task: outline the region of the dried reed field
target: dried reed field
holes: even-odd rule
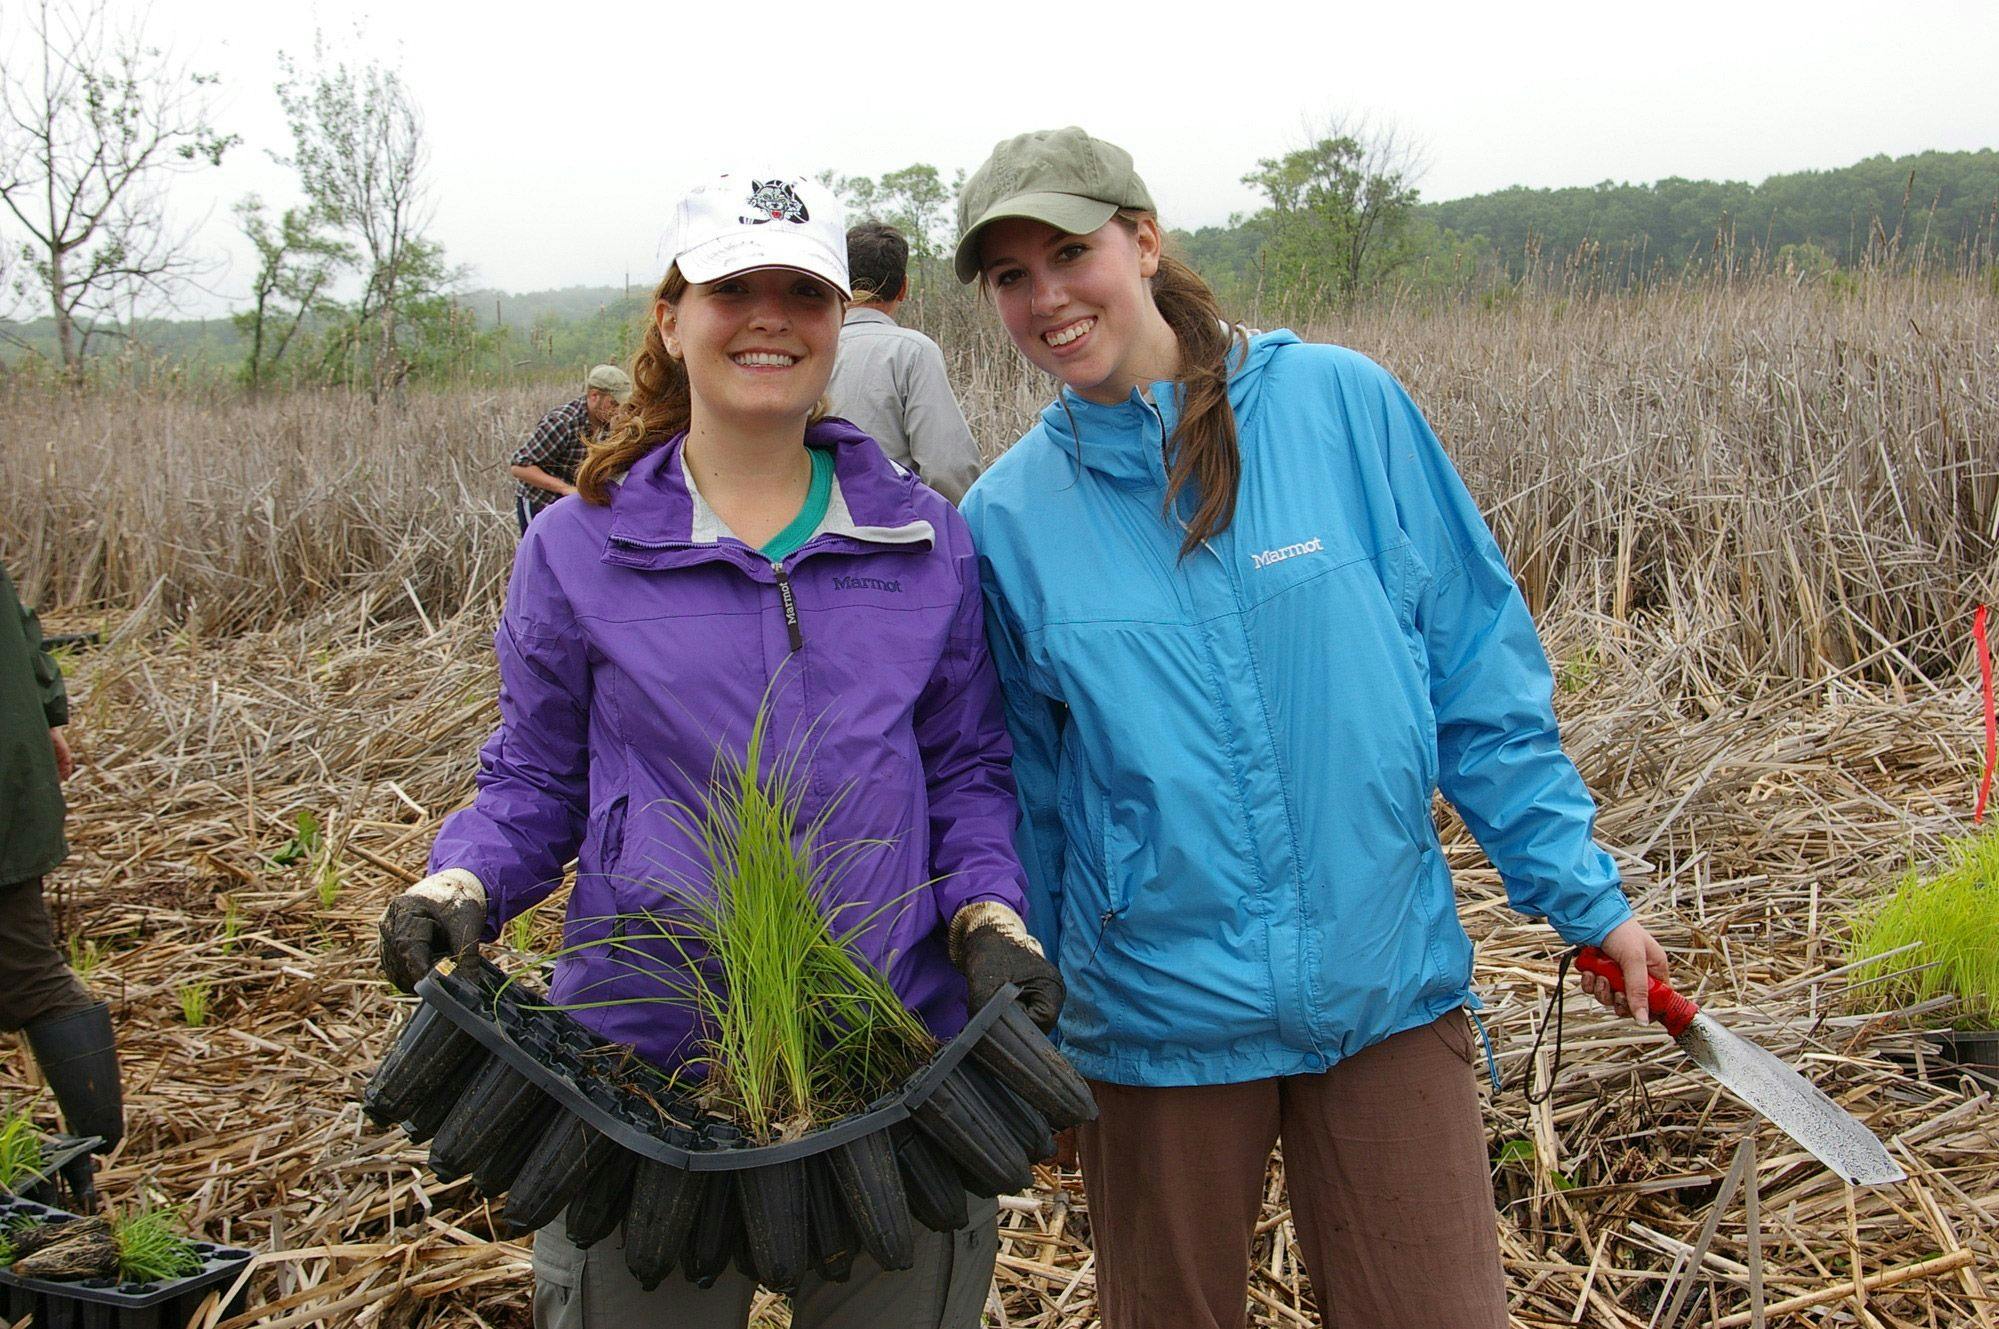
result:
[[[1571,1000],[1554,1096],[1530,1108],[1518,1089],[1561,946],[1507,910],[1494,872],[1445,815],[1504,1091],[1486,1093],[1497,1203],[1516,1326],[1819,1323],[1904,1328],[1999,1323],[1999,1119],[1989,1086],[1943,1073],[1918,1033],[1949,1018],[1941,1008],[1886,1009],[1844,971],[1843,929],[1861,904],[1968,824],[1980,742],[1970,611],[1999,596],[1999,300],[1961,284],[1869,275],[1846,294],[1765,282],[1584,299],[1533,293],[1491,309],[1370,306],[1311,332],[1373,353],[1405,380],[1437,425],[1515,563],[1554,663],[1567,743],[1603,807],[1599,828],[1688,991],[1721,1020],[1784,1056],[1886,1139],[1908,1182],[1855,1193],[1694,1070],[1665,1039]],[[511,442],[562,389],[505,387],[368,402],[332,393],[247,400],[168,391],[77,399],[0,395],[0,553],[55,629],[103,627],[106,644],[67,658],[76,703],[71,862],[56,876],[58,917],[121,1027],[132,1125],[103,1182],[114,1201],[151,1189],[183,1201],[202,1236],[259,1247],[259,1309],[224,1325],[526,1326],[529,1251],[464,1184],[436,1185],[402,1136],[369,1125],[355,1101],[399,1017],[373,962],[374,921],[390,894],[418,877],[439,818],[469,795],[475,751],[496,716],[489,636],[514,541],[503,463]],[[1008,1201],[990,1324],[1074,1329],[1096,1323],[1087,1205],[1077,1176],[1043,1170],[1037,1190]],[[1047,396],[995,336],[940,300],[925,319],[949,348],[974,427],[996,449]],[[1273,1168],[1251,1296],[1256,1326],[1319,1324],[1294,1248],[1279,1163]],[[505,964],[554,946],[559,896],[500,949]],[[25,1055],[0,1055],[0,1102],[29,1093]],[[304,811],[323,829],[294,863],[275,865]]]

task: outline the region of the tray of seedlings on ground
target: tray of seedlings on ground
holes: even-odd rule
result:
[[[1003,989],[941,1046],[850,944],[882,911],[849,921],[853,907],[832,904],[834,886],[863,850],[821,844],[826,815],[804,825],[798,815],[803,767],[781,759],[760,776],[761,718],[742,759],[719,759],[706,806],[686,816],[707,858],[700,891],[662,888],[662,908],[618,917],[609,938],[569,949],[607,948],[618,967],[659,977],[663,996],[694,1011],[700,1046],[681,1074],[670,1077],[600,1039],[567,1012],[485,960],[442,964],[416,988],[421,1000],[367,1088],[363,1106],[379,1124],[401,1123],[414,1141],[430,1141],[431,1170],[446,1181],[469,1175],[486,1196],[505,1196],[505,1220],[517,1231],[536,1229],[562,1214],[570,1240],[587,1247],[623,1225],[626,1264],[648,1289],[675,1270],[706,1286],[732,1264],[767,1287],[788,1292],[808,1273],[843,1281],[861,1254],[892,1271],[914,1262],[914,1223],[947,1232],[969,1222],[967,1193],[990,1197],[1030,1186],[1032,1162],[1053,1152],[1053,1132],[1096,1115],[1087,1086]],[[661,948],[686,962],[660,974]]]
[[[1951,1026],[1930,1035],[1940,1050],[1948,1079],[1967,1074],[1999,1083],[1999,825],[1977,835],[1944,841],[1946,860],[1927,871],[1910,870],[1889,894],[1874,902],[1853,921],[1849,946],[1855,1004],[1870,1010],[1889,1003],[1912,1007],[1944,997],[1953,1015]]]
[[[183,1233],[179,1212],[171,1207],[139,1207],[112,1218],[82,1217],[25,1199],[0,1196],[0,1314],[9,1325],[26,1318],[39,1329],[182,1329],[211,1296],[228,1296],[224,1317],[242,1310],[244,1290],[229,1293],[235,1277],[253,1257],[251,1251],[192,1240]]]
[[[83,1168],[83,1181],[89,1181],[87,1154],[102,1143],[102,1137],[59,1135],[44,1137],[26,1112],[0,1114],[0,1197],[14,1196],[49,1204],[58,1204],[57,1180],[67,1176],[73,1195],[79,1188],[75,1173]]]

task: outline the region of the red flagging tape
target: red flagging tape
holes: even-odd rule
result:
[[[1982,822],[1993,783],[1995,766],[1999,764],[1999,709],[1995,709],[1995,695],[1993,658],[1988,629],[1988,606],[1980,603],[1974,618],[1974,636],[1978,651],[1983,690],[1985,738],[1984,768],[1974,808],[1974,824]]]

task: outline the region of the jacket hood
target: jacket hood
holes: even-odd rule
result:
[[[1166,476],[1162,452],[1163,442],[1177,427],[1183,392],[1178,383],[1163,381],[1150,385],[1151,405],[1137,388],[1122,403],[1104,404],[1088,401],[1066,387],[1041,414],[1041,424],[1050,441],[1089,469],[1121,483],[1165,488]],[[1246,346],[1231,350],[1230,400],[1239,422],[1254,413],[1262,390],[1265,369],[1277,349],[1301,342],[1289,329],[1252,335]]]
[[[829,417],[807,426],[805,444],[833,452],[839,511],[830,511],[827,529],[835,538],[859,544],[905,545],[934,542],[935,528],[918,510],[918,484],[913,475],[888,459],[870,437],[844,419]],[[607,561],[657,563],[659,551],[696,551],[705,556],[719,543],[711,512],[690,485],[683,459],[685,430],[637,461],[612,491]],[[760,561],[745,545],[749,561]]]

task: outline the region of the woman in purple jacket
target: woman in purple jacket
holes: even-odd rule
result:
[[[578,862],[551,996],[597,1033],[670,1070],[691,1054],[691,1014],[658,1001],[597,1005],[660,990],[607,947],[611,917],[658,905],[660,881],[682,883],[699,853],[674,809],[699,804],[718,749],[740,754],[761,705],[774,740],[808,745],[804,819],[827,816],[826,843],[879,842],[839,879],[839,899],[888,911],[856,943],[936,1035],[947,1039],[1003,980],[1022,984],[1030,1015],[1050,1026],[1061,1001],[1061,982],[1024,930],[1009,749],[986,645],[977,560],[959,513],[844,421],[820,418],[849,289],[840,205],[808,178],[726,175],[679,202],[669,267],[635,363],[630,407],[581,468],[577,494],[550,506],[521,542],[497,639],[502,722],[482,751],[476,800],[447,819],[431,853],[431,875],[394,901],[382,920],[384,972],[405,991],[441,956],[466,950],[555,889],[571,856]],[[585,1251],[569,1241],[558,1219],[535,1240],[535,1323],[543,1329],[660,1323],[741,1328],[755,1287],[733,1273],[706,1291],[674,1278],[647,1294],[624,1268],[621,1233]],[[809,1280],[793,1300],[795,1325],[976,1325],[996,1251],[991,1204],[968,1230],[925,1237],[914,1269],[831,1285]],[[679,958],[662,944],[653,962],[669,978]]]

